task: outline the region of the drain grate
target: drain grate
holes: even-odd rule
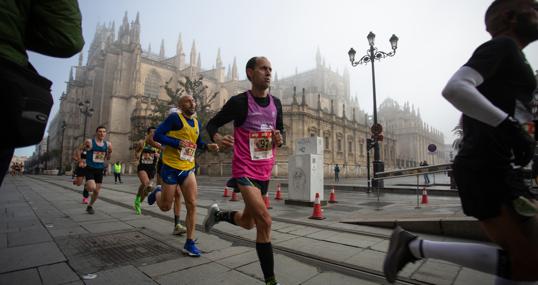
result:
[[[130,231],[126,232],[119,232],[95,235],[88,235],[72,236],[68,238],[56,240],[59,246],[69,260],[70,264],[79,272],[94,272],[102,269],[130,264],[135,265],[139,265],[145,263],[151,263],[160,262],[181,256],[179,250],[138,231]]]

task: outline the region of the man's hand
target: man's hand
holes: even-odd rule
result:
[[[279,130],[274,130],[273,133],[273,139],[276,146],[280,147],[283,143],[283,137]]]
[[[503,132],[503,135],[507,136],[514,155],[514,164],[521,166],[526,166],[533,158],[535,150],[536,145],[536,141],[524,130],[519,122],[512,117],[508,116],[497,128]]]
[[[224,147],[233,147],[234,142],[234,138],[232,136],[228,135],[223,136],[218,133],[216,133],[213,138],[213,141],[219,145],[223,146]]]
[[[207,146],[208,150],[217,152],[219,151],[219,147],[218,144],[214,143],[210,144],[207,144]]]

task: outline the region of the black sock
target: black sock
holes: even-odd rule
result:
[[[177,215],[174,215],[174,219],[175,225],[179,224],[179,218],[181,218]]]
[[[234,225],[236,225],[235,220],[234,222],[234,217],[237,212],[238,211],[221,211],[217,213],[217,220],[220,221],[225,221],[230,223]]]
[[[83,193],[82,193],[84,198],[88,198],[89,197],[89,193],[87,189],[86,190],[86,186],[84,186]]]
[[[274,278],[274,263],[272,245],[269,241],[268,243],[256,243],[256,249],[258,257],[260,261],[261,268],[264,276],[265,282],[267,282]]]

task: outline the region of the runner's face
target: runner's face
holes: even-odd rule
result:
[[[192,116],[195,112],[196,103],[193,97],[191,96],[184,96],[186,97],[182,97],[180,103],[180,108],[183,113],[188,116]]]
[[[251,78],[252,85],[260,89],[268,89],[270,85],[271,81],[272,71],[271,63],[267,59],[262,57],[257,60],[256,65],[254,69],[249,69],[250,71],[249,75]]]
[[[530,43],[534,41],[538,40],[538,3],[535,2],[534,4],[523,5],[518,9],[516,17],[516,22],[514,27],[514,31],[517,36],[527,43]]]
[[[106,130],[107,129],[101,128],[97,130],[96,134],[98,139],[100,140],[104,140],[105,137],[107,132]]]

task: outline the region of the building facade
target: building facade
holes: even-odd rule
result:
[[[152,52],[150,45],[144,51],[140,44],[140,25],[139,15],[130,23],[126,13],[117,32],[114,24],[97,26],[95,36],[90,46],[86,64],[81,53],[78,65],[72,68],[65,91],[61,98],[59,111],[49,127],[50,147],[61,150],[62,166],[70,165],[73,151],[86,138],[92,136],[98,126],[105,126],[113,146],[112,161],[122,161],[126,173],[135,173],[137,161],[133,150],[134,134],[147,127],[147,118],[153,115],[155,101],[169,100],[163,87],[169,82],[171,87],[187,78],[198,78],[201,74],[207,95],[218,93],[210,108],[217,111],[232,96],[245,91],[251,86],[248,80],[239,80],[236,58],[226,71],[219,49],[216,53],[215,64],[209,69],[204,69],[194,41],[187,59],[180,34],[178,38],[174,55],[167,56],[162,42],[158,53]],[[316,136],[322,137],[325,145],[324,158],[326,175],[330,175],[335,164],[339,164],[343,176],[357,176],[366,174],[366,138],[370,136],[368,116],[359,107],[358,98],[350,96],[350,78],[346,69],[342,74],[326,66],[318,49],[315,57],[316,65],[314,69],[279,79],[276,71],[270,93],[282,99],[286,132],[286,144],[278,153],[275,175],[287,175],[287,157],[294,153],[295,141],[301,137]],[[387,116],[385,122],[390,126],[384,134],[384,140],[381,144],[381,157],[387,169],[406,167],[422,159],[430,161],[421,151],[421,146],[412,151],[410,144],[442,143],[443,135],[430,127],[426,128],[420,117],[409,115],[409,126],[403,131],[392,127],[392,120],[398,120]],[[201,172],[212,175],[229,175],[231,152],[203,155],[199,160]],[[93,112],[82,114],[80,104],[88,103]],[[402,116],[413,112],[402,108]],[[382,112],[384,106],[380,106],[380,119]],[[418,135],[418,139],[411,138]]]

